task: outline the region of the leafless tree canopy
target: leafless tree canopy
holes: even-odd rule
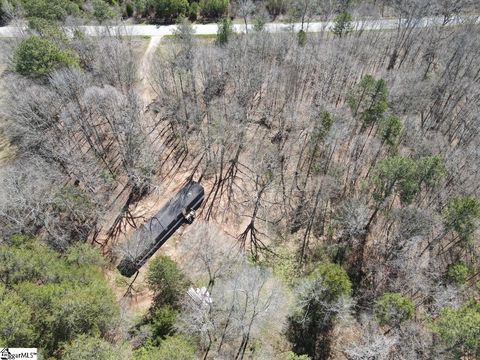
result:
[[[166,126],[178,136],[175,150],[180,161],[209,187],[202,215],[205,219],[236,224],[238,244],[255,260],[274,255],[278,245],[294,249],[299,262],[305,265],[314,263],[322,251],[348,269],[352,280],[356,284],[359,309],[369,308],[375,298],[387,291],[400,293],[411,298],[417,308],[433,310],[432,297],[438,285],[445,290],[447,267],[459,261],[466,261],[472,269],[478,268],[478,231],[465,247],[448,222],[446,213],[454,198],[479,197],[478,117],[480,64],[475,59],[480,49],[478,26],[468,23],[450,28],[447,19],[442,27],[418,28],[419,19],[432,11],[425,2],[394,2],[394,6],[403,24],[390,32],[358,31],[339,39],[326,34],[310,35],[306,46],[299,46],[295,34],[253,33],[236,39],[221,47],[196,41],[191,37],[177,37],[157,59],[152,70],[152,85],[158,96],[152,105],[158,127]],[[408,336],[421,336],[422,356],[430,356],[428,329],[417,325],[404,330],[420,333],[403,337],[395,329],[383,334],[378,331],[345,352],[352,358],[375,352],[380,359],[408,349],[403,346]],[[222,267],[202,259],[211,284]],[[468,279],[472,285],[479,273],[474,271]],[[442,307],[455,306],[444,298]],[[470,290],[461,296],[468,300]]]
[[[205,187],[205,199],[196,223],[184,231],[174,250],[180,267],[195,288],[206,288],[212,301],[199,303],[186,294],[175,329],[198,342],[202,358],[279,358],[297,345],[289,342],[287,318],[314,299],[323,317],[295,324],[315,324],[313,346],[305,350],[312,359],[447,359],[460,354],[466,357],[478,355],[478,343],[442,327],[442,318],[478,310],[480,191],[480,28],[470,16],[457,23],[462,9],[473,5],[468,1],[378,0],[357,11],[384,8],[399,21],[395,29],[380,31],[360,27],[340,37],[328,32],[308,33],[302,42],[296,32],[269,33],[264,31],[233,35],[223,46],[196,36],[187,20],[178,25],[173,37],[163,39],[142,80],[130,39],[107,36],[94,39],[77,35],[68,41],[78,54],[79,66],[54,70],[48,76],[33,78],[6,71],[2,78],[6,93],[1,99],[2,128],[16,155],[0,168],[0,233],[3,239],[17,233],[33,234],[63,252],[75,241],[95,241],[108,253],[111,239],[145,221],[134,210],[162,184],[180,184],[193,178]],[[295,1],[294,17],[305,25],[321,12],[328,20],[350,6],[350,1]],[[330,301],[324,279],[311,279],[320,264],[334,264],[345,272],[331,277],[351,285],[351,295]],[[378,303],[386,308],[386,317],[404,305],[409,316],[394,324],[379,318]],[[235,8],[247,26],[256,2],[239,1]],[[144,234],[139,230],[123,252],[134,253],[144,248]],[[344,324],[359,331],[357,337],[334,336]],[[442,15],[443,24],[423,27],[424,16]],[[280,282],[283,273],[292,278]],[[284,253],[295,263],[286,263]]]
[[[237,249],[232,248],[233,239],[227,239],[217,230],[205,223],[196,225],[183,241],[185,244],[181,251],[186,257],[183,264],[183,269],[198,285],[206,283],[211,299],[210,303],[200,303],[187,296],[184,303],[179,329],[188,334],[199,337],[204,359],[208,356],[241,359],[250,353],[249,347],[251,343],[262,340],[266,330],[270,333],[270,339],[275,333],[279,334],[283,331],[288,305],[288,299],[282,287],[269,271],[248,263]],[[267,346],[260,348],[257,356],[275,356]],[[269,341],[262,341],[267,345]]]

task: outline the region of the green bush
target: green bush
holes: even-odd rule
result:
[[[101,0],[94,0],[93,3],[93,10],[94,10],[93,14],[95,17],[99,22],[103,22],[114,17],[116,13],[105,1]]]
[[[447,274],[447,278],[450,282],[455,284],[460,285],[464,284],[468,278],[469,274],[469,269],[468,267],[465,263],[461,262],[460,263],[452,264],[448,266]]]
[[[72,265],[83,266],[97,266],[99,267],[105,265],[105,259],[101,255],[97,248],[93,247],[89,244],[85,243],[79,243],[69,248],[65,255],[67,263]]]
[[[167,336],[173,334],[174,330],[174,323],[177,317],[177,313],[171,305],[164,305],[159,308],[155,310],[151,320],[153,336],[158,343]]]
[[[267,0],[265,5],[268,12],[273,18],[274,19],[278,16],[285,13],[287,9],[287,1],[285,0]]]
[[[204,17],[210,19],[217,19],[223,16],[227,13],[230,4],[228,0],[200,0],[200,14]]]
[[[297,354],[304,354],[313,358],[328,358],[329,350],[327,334],[331,333],[336,319],[339,314],[346,309],[342,306],[351,293],[351,283],[346,272],[341,266],[331,263],[323,263],[316,268],[306,279],[303,279],[296,291],[296,307],[293,314],[290,316],[287,331],[287,336],[289,340],[293,345],[293,351]]]
[[[50,41],[36,36],[32,36],[23,40],[15,51],[14,57],[15,71],[23,75],[30,76],[43,76],[58,68],[72,66],[78,66],[78,60],[70,51],[60,49],[57,45]]]
[[[149,266],[146,280],[149,287],[154,293],[154,303],[152,309],[155,310],[164,305],[171,305],[175,307],[183,294],[186,292],[187,284],[184,276],[172,259],[167,256],[158,256],[152,260]]]
[[[91,259],[91,252],[84,246],[74,246],[66,257],[62,256],[33,239],[22,236],[17,236],[8,245],[0,245],[0,283],[4,284],[4,288],[0,289],[2,300],[0,304],[0,343],[10,346],[40,347],[45,358],[57,351],[62,343],[68,343],[81,334],[103,336],[109,332],[118,317],[118,309],[115,298],[98,268],[87,263],[82,263],[79,259]],[[86,255],[81,254],[85,251]]]
[[[197,20],[198,15],[200,10],[200,7],[198,3],[196,2],[192,2],[189,7],[188,14],[188,19],[193,22],[193,21]]]
[[[160,346],[158,354],[158,360],[192,360],[196,359],[195,352],[195,348],[191,342],[183,336],[179,335],[170,336],[163,340]]]
[[[254,17],[253,22],[253,28],[255,32],[263,32],[265,29],[265,25],[267,24],[268,20],[266,15],[264,14],[258,14]]]
[[[299,46],[303,47],[304,46],[306,45],[307,39],[307,34],[304,30],[300,30],[297,35],[297,39]]]
[[[61,28],[57,23],[41,18],[33,17],[29,19],[28,25],[30,29],[36,31],[41,37],[46,38],[53,40],[57,40],[61,42],[67,42],[67,38]]]
[[[9,18],[9,17],[6,10],[5,9],[5,4],[3,0],[0,0],[0,26],[2,26],[6,24],[8,22]]]
[[[350,13],[349,13],[345,11],[336,16],[334,20],[334,25],[333,30],[332,30],[334,34],[340,37],[349,33],[353,31],[352,21],[352,17]]]
[[[442,310],[440,316],[432,323],[432,329],[442,340],[454,354],[456,358],[479,358],[480,356],[480,303],[473,300],[456,309],[447,308]]]
[[[395,116],[389,116],[382,120],[380,123],[378,135],[382,141],[384,143],[391,148],[395,147],[397,144],[401,134],[403,128],[401,120]]]
[[[135,11],[138,17],[138,14],[144,14],[146,10],[147,6],[147,0],[134,0],[134,5]]]
[[[81,335],[78,338],[64,346],[62,360],[114,360],[118,359],[118,353],[116,353],[112,345],[106,341],[97,337],[92,337]]]
[[[218,28],[217,33],[217,37],[216,41],[218,45],[225,45],[233,34],[233,25],[231,20],[227,18],[224,18],[217,24]]]
[[[75,16],[79,16],[81,12],[80,11],[79,3],[77,1],[65,0],[21,0],[21,4],[25,11],[27,17],[32,17],[43,18],[52,21],[57,20],[62,21],[69,15]]]
[[[135,360],[193,360],[197,358],[195,355],[196,350],[193,344],[184,337],[180,335],[176,335],[168,337],[161,342],[160,347],[156,347],[149,345],[143,347],[135,351],[133,358]]]
[[[280,250],[274,254],[265,254],[265,257],[261,260],[259,260],[258,264],[263,267],[267,267],[271,269],[276,278],[280,280],[283,283],[288,286],[293,286],[294,284],[299,278],[301,274],[298,263],[295,258],[294,254],[292,254],[284,250]]]
[[[343,296],[350,296],[351,292],[351,282],[348,276],[346,271],[339,265],[331,263],[327,263],[319,266],[314,272],[312,276],[321,278],[322,285],[326,287],[327,292],[332,300],[337,299]]]
[[[415,308],[411,300],[398,293],[385,293],[375,302],[375,313],[378,320],[381,325],[397,326],[403,322],[412,318],[415,312]]]
[[[134,7],[131,2],[127,2],[125,6],[125,13],[127,17],[132,17],[134,14]]]
[[[298,355],[292,352],[289,352],[286,357],[285,360],[311,360],[311,358],[307,355]]]
[[[7,292],[5,288],[0,288],[0,293],[2,297],[2,301],[0,303],[0,341],[4,346],[15,347],[13,346],[21,347],[34,346],[35,332],[34,326],[31,321],[33,314],[33,310],[28,304],[24,302],[22,298],[12,291]]]
[[[177,17],[186,15],[189,8],[189,4],[187,0],[148,0],[147,4],[147,8],[155,14],[155,18],[163,22],[174,22]]]
[[[462,198],[454,198],[450,200],[444,212],[444,222],[446,229],[454,231],[458,236],[460,240],[464,245],[469,243],[472,241],[473,235],[478,226],[480,218],[480,201],[473,197],[464,197]]]
[[[382,201],[394,192],[398,194],[402,203],[407,204],[411,204],[417,194],[424,188],[431,188],[436,184],[444,177],[446,173],[442,159],[436,156],[430,156],[419,159],[413,159],[408,157],[398,156],[392,156],[383,160],[376,165],[373,172],[373,177],[374,191],[373,195],[376,201]]]

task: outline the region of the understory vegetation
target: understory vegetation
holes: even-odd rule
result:
[[[235,34],[230,19],[221,20],[215,42],[196,37],[190,21],[183,19],[170,39],[163,39],[147,65],[136,57],[135,39],[111,35],[88,37],[79,30],[69,34],[56,22],[85,10],[83,1],[19,1],[32,18],[41,10],[43,19],[30,19],[32,32],[10,42],[9,65],[1,80],[0,118],[2,129],[14,152],[0,167],[0,346],[38,347],[46,359],[289,359],[469,359],[480,357],[480,61],[480,26],[467,18],[460,24],[417,27],[419,20],[442,2],[388,1],[389,9],[405,23],[389,31],[353,30],[349,12],[335,10],[335,28],[330,32],[265,32],[260,21],[248,34]],[[121,278],[113,266],[130,251],[124,242],[177,188],[192,178],[205,187],[205,199],[194,223],[170,240],[170,257],[161,249],[133,279]],[[132,4],[132,15],[143,2],[146,12],[172,11],[167,20],[186,15],[195,2],[171,6],[162,2],[136,1],[93,5],[93,12]],[[205,17],[222,17],[214,8],[227,3],[201,1],[198,5]],[[127,306],[140,294],[148,294],[147,309],[136,312]],[[267,8],[287,6],[281,1],[268,1]],[[305,22],[312,13],[304,9],[297,18]],[[454,8],[449,15],[470,8]],[[245,20],[254,13],[244,9]]]

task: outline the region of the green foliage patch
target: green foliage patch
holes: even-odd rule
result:
[[[432,329],[453,352],[458,359],[464,356],[474,358],[480,357],[480,303],[473,300],[456,309],[448,308],[443,309],[439,317],[432,323]]]
[[[350,13],[343,11],[334,18],[334,26],[332,30],[335,35],[341,37],[353,31],[352,21],[352,17]]]
[[[443,161],[439,156],[430,156],[419,159],[414,159],[402,156],[392,156],[380,162],[375,166],[373,174],[374,194],[374,198],[378,201],[382,201],[392,193],[398,194],[403,204],[410,204],[418,193],[424,188],[430,188],[436,185],[446,174],[446,172]]]
[[[227,13],[230,4],[229,0],[200,0],[200,14],[204,17],[210,19],[217,19],[223,16]]]
[[[365,128],[380,122],[383,118],[388,108],[388,104],[387,100],[388,96],[388,91],[385,80],[381,79],[376,80],[372,75],[365,75],[349,95],[347,100],[354,117],[360,119],[362,122],[362,127]]]
[[[335,320],[342,306],[343,301],[349,297],[352,289],[352,285],[347,273],[341,266],[331,263],[322,263],[302,283],[297,290],[297,308],[294,314],[289,318],[289,327],[287,333],[288,338],[294,345],[293,349],[296,354],[305,354],[314,358],[327,358],[329,351],[327,335],[332,328]]]
[[[39,347],[47,357],[58,349],[61,343],[68,342],[82,334],[104,336],[114,324],[118,315],[118,310],[114,295],[107,286],[103,276],[96,265],[100,263],[99,256],[84,245],[73,246],[66,255],[62,256],[33,239],[23,236],[16,236],[8,244],[0,245],[0,279],[3,285],[0,294],[2,300],[0,304],[0,343],[13,347]]]
[[[46,39],[35,36],[31,36],[23,40],[22,41],[16,50],[14,57],[15,71],[26,76],[42,76],[46,75],[52,71],[61,67],[78,66],[78,60],[74,54],[68,50],[63,50],[51,41]]]
[[[177,17],[186,15],[189,8],[189,4],[187,0],[147,0],[146,6],[149,12],[153,14],[156,19],[161,21],[168,22],[174,22]]]
[[[378,320],[381,325],[398,326],[403,322],[412,318],[415,313],[415,307],[411,300],[398,293],[385,293],[375,302],[375,313]]]
[[[79,1],[65,0],[20,0],[20,3],[25,12],[26,17],[30,18],[31,17],[41,18],[52,21],[63,21],[68,16],[79,16],[81,13]]]
[[[310,277],[320,278],[322,283],[326,288],[326,292],[329,299],[334,300],[338,299],[344,296],[350,296],[352,288],[351,283],[346,271],[339,265],[332,263],[326,263],[320,265],[313,273]]]
[[[227,44],[229,40],[232,36],[234,32],[233,31],[233,26],[232,21],[228,18],[223,18],[218,24],[217,37],[216,41],[218,45],[223,45]]]
[[[465,197],[458,197],[450,200],[444,212],[444,222],[446,229],[454,231],[457,235],[462,243],[465,244],[472,242],[473,235],[478,226],[480,219],[480,200],[474,197],[469,196]]]
[[[173,336],[169,336],[162,341],[160,347],[156,347],[147,345],[135,351],[133,359],[136,360],[193,360],[197,358],[195,355],[195,346],[187,339],[181,335],[175,335]]]
[[[178,268],[175,262],[167,256],[158,256],[152,260],[149,266],[146,280],[149,287],[154,293],[154,304],[152,308],[155,309],[159,308],[164,305],[176,306],[178,303],[181,297],[185,292],[187,287],[187,282],[182,272]]]
[[[469,275],[470,270],[466,264],[462,262],[452,264],[448,266],[447,273],[447,279],[452,283],[457,285],[461,285],[465,283]]]

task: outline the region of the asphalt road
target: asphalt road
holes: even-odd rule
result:
[[[133,36],[161,36],[170,35],[177,25],[116,25],[114,26],[80,26],[79,29],[90,36],[99,36],[108,33]],[[401,22],[397,19],[385,19],[381,20],[361,20],[352,22],[354,30],[386,30],[395,29],[403,25],[404,21]],[[270,32],[285,32],[293,30],[297,31],[301,29],[301,23],[288,24],[280,23],[267,23],[266,30]],[[304,25],[304,30],[308,32],[315,32],[328,31],[333,28],[334,24],[331,20],[330,22],[314,22]],[[0,37],[15,37],[22,36],[28,27],[6,26],[0,28]],[[430,17],[420,19],[415,22],[415,27],[421,28],[444,25],[444,17]],[[193,27],[198,35],[211,35],[217,33],[217,24],[194,24]],[[446,25],[449,26],[458,25],[465,22],[474,22],[480,25],[480,18],[477,16],[473,17],[457,17],[449,21]],[[235,24],[233,29],[237,32],[245,32],[245,26],[241,24]],[[254,26],[249,24],[248,27],[250,29]]]

